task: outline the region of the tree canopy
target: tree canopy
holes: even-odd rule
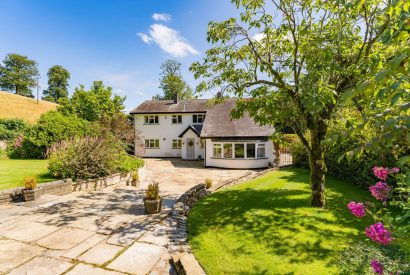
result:
[[[291,127],[303,144],[308,154],[311,173],[312,205],[321,207],[325,206],[324,188],[326,168],[322,143],[326,137],[328,127],[337,109],[342,107],[344,100],[369,73],[369,66],[377,57],[381,63],[389,58],[388,47],[381,42],[383,35],[396,27],[400,20],[400,11],[409,8],[405,1],[317,1],[274,0],[266,2],[262,0],[232,0],[240,12],[239,17],[220,22],[210,22],[208,32],[208,41],[213,44],[213,48],[209,49],[202,63],[194,63],[191,68],[197,78],[204,78],[197,88],[198,92],[221,87],[223,93],[231,93],[239,99],[232,115],[239,118],[245,110],[259,123],[276,126],[279,133],[281,127]],[[241,100],[250,96],[251,100]]]
[[[48,88],[42,92],[44,96],[43,99],[48,101],[57,102],[61,98],[68,98],[68,81],[70,77],[70,73],[66,69],[59,65],[54,65],[49,69],[47,74],[48,78]]]
[[[28,57],[18,54],[12,53],[7,55],[3,61],[3,64],[0,64],[0,88],[11,92],[15,92],[15,94],[29,97],[33,97],[32,93],[30,88],[34,88],[37,84],[37,78],[39,75],[37,64],[34,60],[30,60]]]
[[[183,80],[181,73],[181,68],[182,64],[175,60],[166,60],[161,67],[160,80],[160,84],[159,88],[163,89],[163,95],[156,95],[155,98],[159,100],[169,100],[173,99],[174,95],[177,94],[180,99],[189,99],[194,97],[191,87]]]
[[[89,90],[85,90],[83,85],[76,89],[71,98],[60,98],[58,110],[66,114],[74,114],[83,119],[90,121],[99,121],[105,116],[113,116],[113,115],[121,112],[124,108],[124,102],[127,97],[121,97],[117,95],[113,95],[111,87],[105,87],[102,81],[94,81],[93,84]]]

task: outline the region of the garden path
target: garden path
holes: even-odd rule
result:
[[[174,272],[170,264],[170,255],[169,251],[171,220],[168,215],[176,199],[189,188],[210,178],[216,183],[248,174],[250,170],[230,170],[203,168],[202,162],[171,159],[147,159],[147,177],[139,188],[122,185],[112,186],[100,191],[86,192],[76,192],[63,196],[44,196],[36,202],[5,205],[0,206],[0,274],[100,274],[173,274]],[[156,215],[145,215],[142,201],[147,184],[155,180],[159,183],[162,197],[164,198],[163,211]]]

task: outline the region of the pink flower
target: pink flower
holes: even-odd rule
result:
[[[372,240],[378,243],[385,245],[389,244],[393,239],[390,232],[384,227],[383,223],[379,222],[370,226],[365,229],[365,234]]]
[[[383,265],[378,261],[374,259],[371,261],[371,265],[373,269],[376,274],[383,274]]]
[[[390,173],[396,173],[400,172],[400,168],[396,167],[394,167],[390,169],[389,172]]]
[[[363,203],[357,203],[353,201],[352,200],[347,206],[351,211],[353,215],[354,215],[359,218],[361,218],[366,215],[365,206],[364,208]]]
[[[385,181],[388,177],[389,170],[387,169],[389,168],[380,167],[376,167],[376,166],[372,168],[374,175],[381,180]]]
[[[22,146],[23,136],[24,135],[19,135],[16,139],[15,143],[15,147],[16,147],[18,148]]]
[[[379,181],[374,185],[369,187],[369,189],[371,193],[377,200],[385,202],[387,199],[389,195],[391,189],[390,188],[387,184],[387,183]]]

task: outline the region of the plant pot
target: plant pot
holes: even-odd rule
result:
[[[22,191],[24,199],[24,201],[33,201],[37,199],[41,196],[41,190],[38,188],[37,188],[33,190],[29,189],[23,189]]]
[[[144,203],[145,211],[147,214],[155,214],[160,212],[162,208],[162,198],[161,198],[157,200],[150,200],[146,198],[143,199]]]
[[[131,186],[135,187],[139,187],[139,181],[131,181]]]

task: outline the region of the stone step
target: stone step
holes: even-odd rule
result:
[[[175,267],[176,271],[178,275],[203,275],[207,274],[205,272],[196,259],[192,253],[177,253],[172,255],[172,261]]]

